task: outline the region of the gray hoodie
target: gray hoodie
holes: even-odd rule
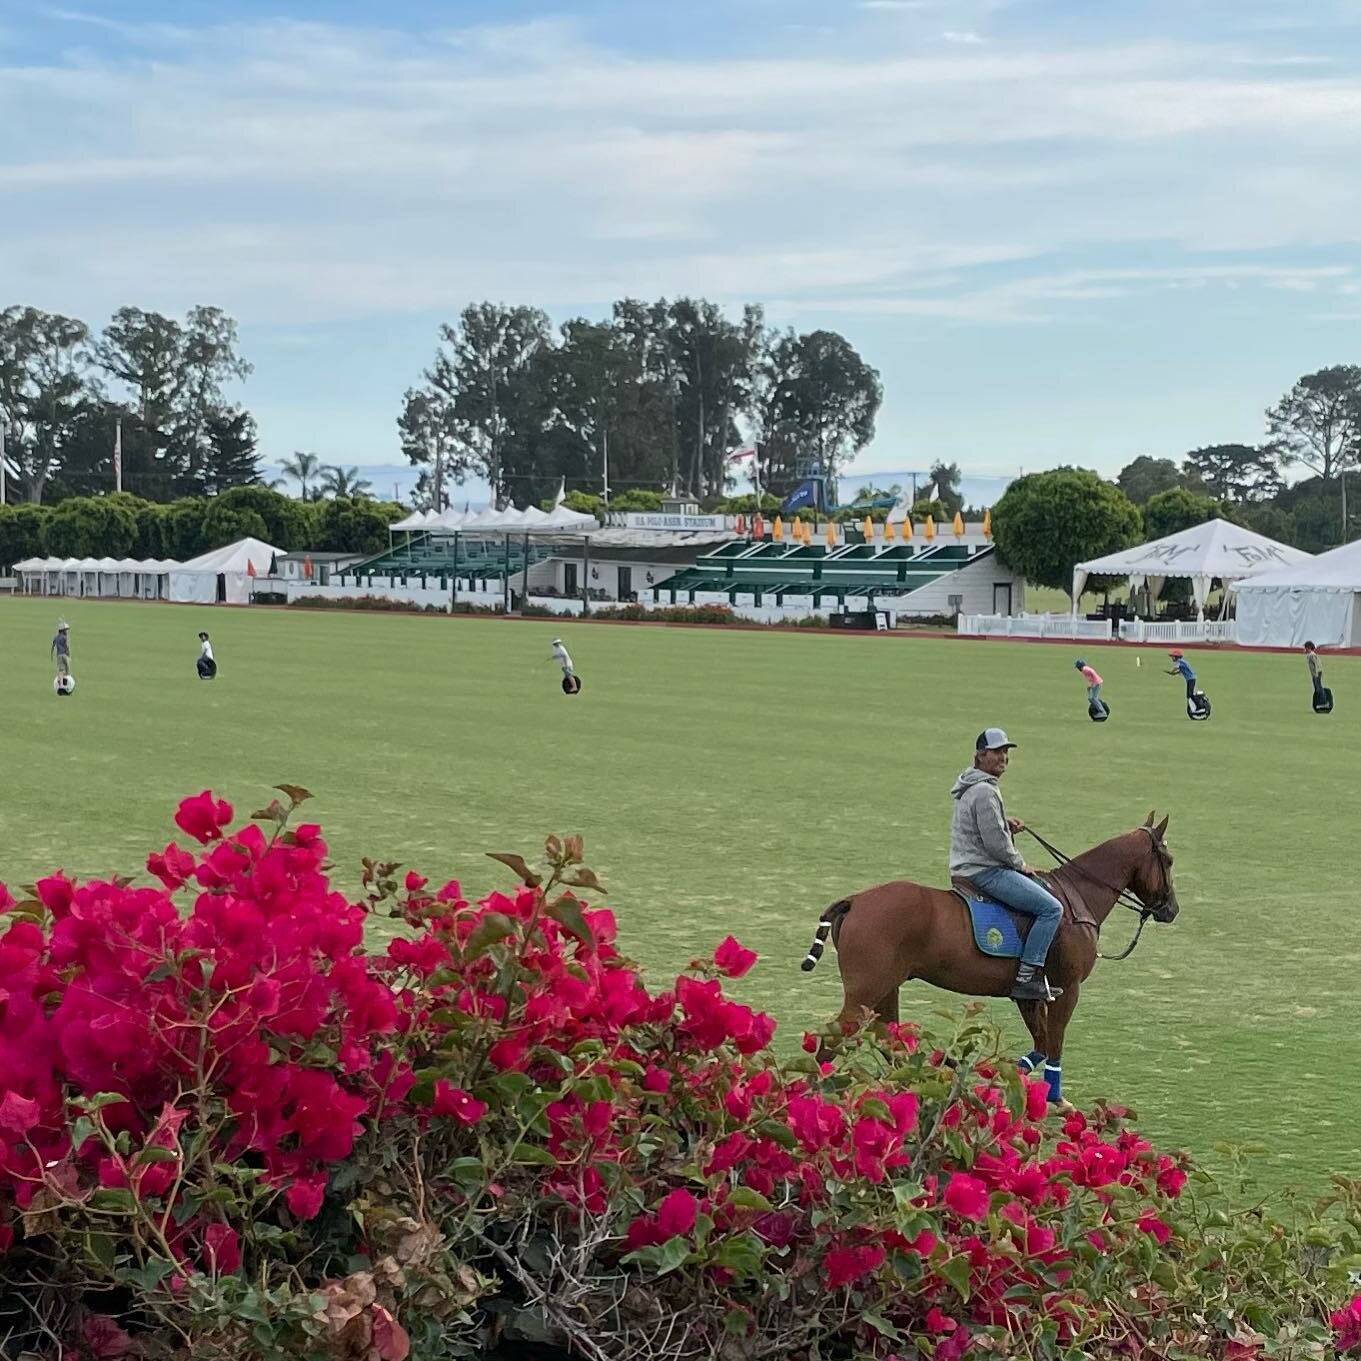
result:
[[[951,789],[955,805],[951,826],[950,875],[968,877],[988,868],[1006,867],[1020,871],[1025,861],[1015,848],[1007,826],[997,778],[977,768],[970,768],[962,772]]]

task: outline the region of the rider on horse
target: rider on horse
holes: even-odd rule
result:
[[[1019,1000],[1051,1001],[1060,993],[1051,989],[1044,975],[1045,960],[1061,922],[1062,905],[1040,884],[1013,844],[1013,834],[1023,829],[1023,822],[1005,815],[998,784],[1009,763],[1009,751],[1015,746],[1001,729],[991,727],[978,735],[973,765],[961,774],[950,791],[955,803],[951,827],[950,872],[952,878],[966,878],[993,899],[1033,919],[1011,996]]]

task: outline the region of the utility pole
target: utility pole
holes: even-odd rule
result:
[[[0,409],[0,506],[7,504],[7,475],[5,441],[8,423],[7,417],[4,411]]]
[[[603,505],[606,512],[608,512],[610,499],[609,476],[608,445],[608,433],[607,429],[602,428],[603,494]]]

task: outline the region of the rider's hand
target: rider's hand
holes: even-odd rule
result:
[[[1019,833],[1025,829],[1025,825],[1021,819],[1013,817],[1006,817],[1006,823],[1010,832],[1013,836]]]
[[[1020,872],[1028,877],[1034,877],[1037,873],[1035,869],[1027,864],[1023,863]]]

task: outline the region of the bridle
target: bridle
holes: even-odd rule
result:
[[[1146,903],[1127,888],[1121,888],[1103,880],[1054,846],[1027,825],[1024,829],[1062,867],[1070,867],[1096,885],[1113,894],[1116,905],[1139,913],[1139,921],[1133,937],[1127,947],[1118,954],[1108,955],[1098,952],[1098,958],[1113,962],[1121,961],[1129,957],[1137,946],[1147,921],[1165,908],[1173,896],[1169,866],[1170,856],[1151,826],[1143,826],[1138,829],[1148,834],[1162,877],[1162,887],[1157,897]]]

